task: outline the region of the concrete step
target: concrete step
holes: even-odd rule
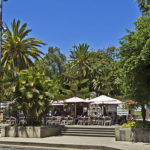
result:
[[[61,135],[70,136],[78,136],[93,137],[115,137],[115,128],[107,127],[99,127],[101,128],[97,127],[77,127],[79,126],[73,127],[68,127],[68,126],[63,129],[65,130],[62,130]]]
[[[114,135],[116,133],[114,132],[94,132],[80,131],[63,131],[60,133],[71,133],[82,134],[80,133],[85,134],[103,134],[110,135],[108,134]]]
[[[115,137],[115,135],[113,134],[108,134],[110,135],[104,134],[90,134],[86,133],[88,134],[83,133],[85,134],[79,133],[61,133],[61,135],[70,136],[80,136],[93,137]]]
[[[73,131],[81,132],[79,131],[92,132],[115,132],[115,130],[111,130],[103,129],[105,130],[100,130],[86,129],[73,129],[65,128],[64,131],[70,131],[75,132]]]
[[[101,128],[103,127],[100,128],[98,126],[97,128],[87,127],[80,127],[76,126],[78,127],[64,127],[67,129],[76,129],[89,130],[115,130],[115,128],[111,128],[109,127],[110,128],[106,127]]]

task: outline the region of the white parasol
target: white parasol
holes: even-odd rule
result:
[[[50,102],[52,106],[63,106],[64,105],[64,101],[60,100],[62,101],[55,101],[51,100]]]
[[[100,96],[93,99],[89,100],[89,102],[93,102],[89,105],[96,104],[120,104],[124,103],[120,101],[121,100],[116,99],[103,95]]]
[[[86,103],[86,101],[85,100],[78,97],[74,97],[67,99],[63,102],[68,103],[74,103],[75,105],[75,115],[76,117],[76,112],[77,108],[76,107],[76,103]]]
[[[78,97],[74,97],[67,99],[63,102],[68,103],[78,103],[87,102],[85,100]]]

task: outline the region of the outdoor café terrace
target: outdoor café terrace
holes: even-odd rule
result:
[[[49,112],[43,120],[43,124],[50,125],[59,125],[57,124],[66,125],[104,125],[102,126],[118,124],[125,122],[126,122],[126,117],[125,115],[121,116],[123,117],[117,118],[117,106],[124,103],[119,100],[103,95],[93,99],[87,100],[82,99],[77,97],[73,97],[65,100],[63,101],[50,101],[50,110]],[[26,122],[25,118],[22,113],[18,120],[13,116],[9,117],[5,117],[5,118],[4,122],[10,124],[17,124],[15,123],[22,124],[26,124]]]

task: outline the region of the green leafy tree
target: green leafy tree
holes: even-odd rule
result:
[[[56,47],[55,48],[53,47],[49,47],[48,50],[48,52],[45,57],[47,61],[48,60],[49,61],[49,65],[51,68],[54,74],[55,73],[62,73],[64,70],[64,64],[66,61],[66,57],[65,55],[61,53],[60,48]]]
[[[79,96],[77,97],[87,98],[90,94],[89,81],[92,75],[92,64],[94,59],[94,55],[95,53],[90,50],[89,51],[89,46],[90,45],[82,43],[84,44],[79,44],[78,46],[74,45],[70,55],[68,61],[65,66],[65,71],[61,76],[61,80],[62,90],[65,96],[66,97]]]
[[[27,122],[28,125],[36,125],[41,124],[42,117],[43,117],[45,113],[49,110],[49,100],[54,98],[59,92],[57,88],[57,86],[49,77],[45,76],[45,73],[41,71],[39,72],[36,71],[36,69],[32,68],[27,70],[22,70],[19,74],[19,76],[18,80],[12,87],[11,92],[12,90],[13,102],[17,109],[23,111],[24,115],[25,115]]]
[[[135,30],[134,32],[128,31],[128,34],[122,38],[120,42],[121,46],[119,50],[120,50],[120,58],[122,66],[121,67],[120,71],[122,78],[122,89],[124,89],[124,92],[126,96],[132,99],[137,101],[141,106],[142,108],[142,112],[143,120],[145,123],[146,111],[144,106],[150,102],[150,51],[150,18],[145,16],[142,17],[139,17],[135,23]]]
[[[40,69],[45,70],[46,75],[54,79],[57,75],[60,75],[63,71],[64,73],[65,67],[64,67],[66,60],[66,56],[59,51],[61,50],[57,47],[53,48],[55,47],[50,47],[48,48],[48,52],[40,61],[36,61],[35,64],[37,67],[37,68],[39,67]]]
[[[137,2],[140,9],[143,15],[150,15],[150,0],[134,0]]]
[[[29,29],[26,29],[27,25],[26,23],[21,26],[20,25],[20,20],[16,21],[15,22],[15,18],[11,24],[11,28],[10,30],[7,26],[7,32],[3,35],[2,50],[2,65],[4,68],[8,66],[8,70],[9,68],[12,70],[16,67],[20,70],[28,68],[34,64],[33,61],[33,59],[38,59],[42,53],[38,48],[39,47],[44,44],[41,40],[33,38],[27,38],[28,34],[33,30]]]
[[[79,81],[80,80],[71,81],[68,83],[64,83],[64,86],[67,88],[63,90],[64,93],[66,98],[70,98],[75,96],[78,97],[84,98],[84,99],[88,97],[89,95],[89,87],[86,87],[85,85],[88,81],[88,79],[83,79],[85,80]]]
[[[102,94],[110,96],[115,96],[119,94],[119,92],[117,82],[117,77],[116,73],[117,69],[117,62],[115,57],[116,53],[116,49],[113,45],[112,47],[107,47],[109,48],[101,50],[99,49],[97,53],[96,61],[95,65],[97,70],[95,76],[94,76],[92,81],[93,91],[97,93],[97,96]]]
[[[90,94],[89,87],[89,79],[87,78],[82,78],[79,74],[77,75],[75,70],[69,69],[69,68],[73,66],[70,66],[68,64],[68,67],[64,73],[62,75],[61,86],[62,84],[62,93],[63,93],[65,98],[75,97],[73,96],[84,98],[88,98]]]
[[[10,101],[12,100],[12,96],[11,93],[12,95],[11,89],[10,91],[12,85],[16,82],[18,78],[18,74],[19,70],[16,68],[15,68],[12,70],[9,69],[9,66],[5,67],[4,69],[4,67],[0,68],[2,69],[1,71],[2,73],[0,77],[0,100],[3,101]]]

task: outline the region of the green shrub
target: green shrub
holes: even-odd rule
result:
[[[146,122],[144,123],[141,121],[128,121],[127,123],[122,125],[121,127],[126,128],[134,127],[135,128],[150,128],[150,122]]]
[[[134,121],[128,121],[128,122],[122,125],[121,127],[127,128],[134,127],[135,127],[136,122]]]
[[[42,123],[42,118],[49,110],[49,100],[54,98],[54,95],[59,92],[58,91],[57,87],[54,83],[49,77],[45,76],[45,73],[42,71],[37,71],[33,68],[31,68],[27,70],[23,70],[19,73],[19,77],[18,79],[12,88],[13,101],[15,106],[16,106],[17,110],[21,110],[23,113],[26,119],[27,123],[27,125],[32,125],[34,126],[43,124]]]

